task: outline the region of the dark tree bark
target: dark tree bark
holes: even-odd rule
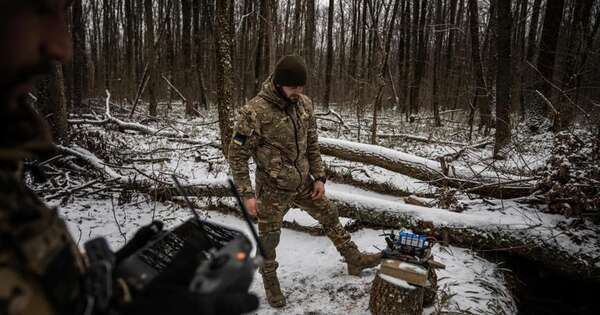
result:
[[[48,117],[48,122],[50,126],[54,140],[58,143],[63,143],[67,139],[68,123],[67,119],[68,115],[63,71],[63,67],[60,63],[53,62],[51,66],[51,72],[36,82],[36,90],[37,100],[36,105],[39,111]]]
[[[304,46],[303,44],[304,55],[308,71],[309,76],[308,85],[310,87],[315,86],[315,43],[315,34],[316,30],[315,19],[315,0],[306,0],[306,15],[304,37]]]
[[[489,93],[484,79],[484,75],[479,40],[479,13],[477,0],[468,0],[469,14],[469,25],[471,40],[471,57],[473,65],[473,75],[475,79],[475,83],[473,103],[473,108],[479,108],[480,120],[480,127],[483,126],[487,128],[491,125],[491,114],[489,102]]]
[[[527,45],[527,58],[526,56],[527,61],[533,63],[534,61],[534,57],[536,49],[537,34],[539,21],[540,9],[542,0],[535,0],[532,8],[532,12],[530,25],[528,34]]]
[[[536,91],[540,92],[545,98],[550,98],[551,84],[553,81],[555,61],[558,39],[565,1],[563,0],[548,0],[546,7],[538,57],[535,70],[537,73],[536,77],[534,91],[530,92],[528,97],[527,124],[530,130],[534,132],[540,131],[547,115],[547,103],[541,100]]]
[[[512,80],[511,73],[511,29],[512,25],[511,8],[511,0],[497,0],[497,45],[496,43],[498,63],[496,78],[496,127],[494,153],[494,158],[504,158],[501,153],[502,149],[510,143],[511,132],[510,128],[511,94],[511,84]]]
[[[196,96],[198,104],[197,109],[200,107],[207,109],[208,103],[203,75],[203,68],[204,64],[203,51],[205,42],[201,27],[202,23],[201,18],[201,0],[193,0],[192,7],[193,12],[192,17],[192,29],[193,47],[195,58],[194,67],[198,81],[197,84],[197,94]]]
[[[585,51],[586,35],[589,31],[592,8],[594,0],[580,0],[575,3],[568,31],[568,37],[567,52],[564,56],[564,61],[562,79],[562,92],[559,99],[560,102],[558,108],[559,113],[554,122],[554,130],[564,130],[571,124],[578,110],[571,102],[578,103],[580,77],[583,71],[583,65],[581,62],[586,59],[582,56],[588,52]]]
[[[323,105],[327,110],[329,107],[330,97],[333,66],[333,20],[335,8],[334,0],[329,0],[328,16],[327,37],[326,67],[325,74],[325,87],[323,97]]]
[[[72,26],[73,48],[74,53],[73,56],[72,86],[73,90],[73,107],[79,110],[82,106],[82,99],[87,96],[87,84],[86,84],[88,75],[86,70],[87,68],[85,42],[86,44],[86,25],[83,13],[82,3],[79,1],[74,1],[72,8],[72,18],[73,22]]]
[[[442,48],[443,34],[441,28],[442,28],[443,18],[442,5],[441,1],[436,1],[435,12],[435,26],[434,24],[435,39],[433,55],[433,71],[432,78],[433,82],[432,87],[432,106],[434,118],[435,126],[440,128],[441,122],[439,112],[439,106],[440,100],[442,96],[441,89],[439,88],[438,77],[440,75],[439,70],[439,66],[441,62],[441,54]]]
[[[181,0],[182,22],[182,44],[183,60],[182,64],[183,68],[183,92],[187,101],[185,105],[186,111],[186,115],[191,116],[197,116],[198,112],[197,103],[195,103],[191,92],[192,72],[192,44],[191,40],[192,24],[192,0]]]
[[[232,135],[233,122],[232,113],[232,108],[233,75],[231,49],[233,40],[231,20],[229,16],[231,12],[230,7],[234,5],[232,0],[221,0],[216,2],[215,19],[215,46],[216,50],[217,88],[217,103],[219,115],[219,124],[221,139],[221,143],[224,156],[227,156],[229,143]]]
[[[257,39],[257,43],[255,64],[254,75],[255,73],[254,94],[257,94],[260,90],[263,82],[268,74],[265,70],[268,66],[268,53],[269,49],[265,46],[269,45],[267,34],[269,31],[269,18],[271,10],[270,7],[270,0],[262,0],[260,3],[260,15],[259,22],[260,28]]]
[[[315,53],[315,0],[306,0],[306,20],[304,23],[304,57],[306,60],[306,66],[308,67],[310,74],[314,73]]]
[[[410,103],[411,113],[418,113],[420,100],[420,88],[423,76],[426,58],[427,53],[425,49],[426,40],[425,35],[425,24],[428,0],[422,0],[420,1],[415,1],[413,13],[413,33],[415,34],[414,41],[416,45],[415,61],[413,79],[410,96]]]
[[[147,89],[149,100],[149,104],[148,109],[149,115],[154,117],[157,116],[157,101],[156,90],[158,78],[157,73],[152,61],[154,57],[154,44],[155,40],[154,35],[154,27],[153,4],[153,0],[144,0],[144,8],[146,28],[145,39],[145,61],[149,76],[147,85]]]

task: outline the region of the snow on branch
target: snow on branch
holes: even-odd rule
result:
[[[320,138],[319,141],[321,153],[350,161],[359,162],[377,166],[421,180],[437,186],[448,186],[460,189],[469,189],[473,193],[499,198],[514,198],[529,195],[532,189],[532,185],[526,183],[536,178],[524,178],[492,171],[489,166],[484,167],[480,166],[459,167],[379,146],[329,138]]]
[[[168,137],[181,138],[186,136],[180,132],[167,132],[160,129],[155,129],[139,123],[129,122],[124,121],[117,118],[111,115],[110,110],[110,100],[111,96],[110,92],[106,90],[107,95],[106,100],[104,119],[93,120],[85,119],[75,119],[69,120],[69,123],[74,124],[106,125],[111,124],[116,125],[119,129],[126,130],[131,130],[139,132],[146,135]]]

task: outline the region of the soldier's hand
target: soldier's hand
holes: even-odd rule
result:
[[[311,199],[313,200],[317,200],[322,199],[325,193],[325,187],[323,182],[319,181],[314,181],[313,185],[313,189],[311,195]]]
[[[257,216],[258,211],[257,206],[257,202],[255,197],[251,197],[253,198],[249,198],[245,199],[244,204],[248,211],[251,216]]]

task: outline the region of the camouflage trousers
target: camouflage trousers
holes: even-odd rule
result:
[[[349,255],[353,255],[358,254],[357,246],[351,241],[351,236],[343,227],[340,223],[337,210],[332,206],[331,202],[324,197],[318,200],[312,200],[311,195],[313,185],[311,180],[307,180],[302,189],[298,192],[292,192],[279,190],[257,182],[257,196],[258,218],[259,237],[264,247],[265,253],[264,264],[260,271],[264,277],[268,275],[274,277],[278,266],[276,259],[276,248],[280,240],[281,229],[284,215],[286,214],[290,207],[297,207],[306,211],[320,223],[325,233],[331,240],[337,249],[347,260]]]

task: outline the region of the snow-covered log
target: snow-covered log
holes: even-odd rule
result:
[[[506,252],[540,264],[546,268],[575,279],[593,279],[600,282],[600,243],[597,233],[592,230],[583,231],[574,239],[556,227],[565,217],[540,213],[533,213],[517,208],[515,202],[505,201],[506,208],[501,211],[475,210],[468,210],[461,213],[452,212],[444,209],[423,207],[361,195],[351,192],[345,192],[339,189],[327,189],[327,196],[338,209],[340,216],[347,217],[371,225],[396,229],[411,229],[421,233],[428,228],[438,240],[484,252]],[[194,182],[185,183],[190,196],[200,196],[225,197],[230,195],[224,180],[215,179],[210,181]],[[159,188],[149,193],[166,199],[179,195],[173,187]]]
[[[471,210],[460,213],[452,212],[442,209],[423,207],[369,197],[330,189],[326,195],[335,204],[341,216],[347,217],[374,225],[398,229],[403,228],[412,229],[420,232],[427,228],[440,240],[448,241],[452,244],[484,252],[506,252],[537,263],[548,269],[572,278],[600,282],[600,243],[597,233],[592,229],[580,231],[575,237],[567,235],[557,226],[565,217],[522,210],[511,204],[501,211]]]
[[[319,138],[321,154],[333,156],[341,159],[374,165],[428,182],[437,186],[449,186],[480,195],[505,199],[525,196],[531,194],[532,186],[524,183],[532,180],[525,178],[517,178],[491,171],[481,167],[456,167],[452,166],[443,168],[439,162],[378,146],[328,138]]]

